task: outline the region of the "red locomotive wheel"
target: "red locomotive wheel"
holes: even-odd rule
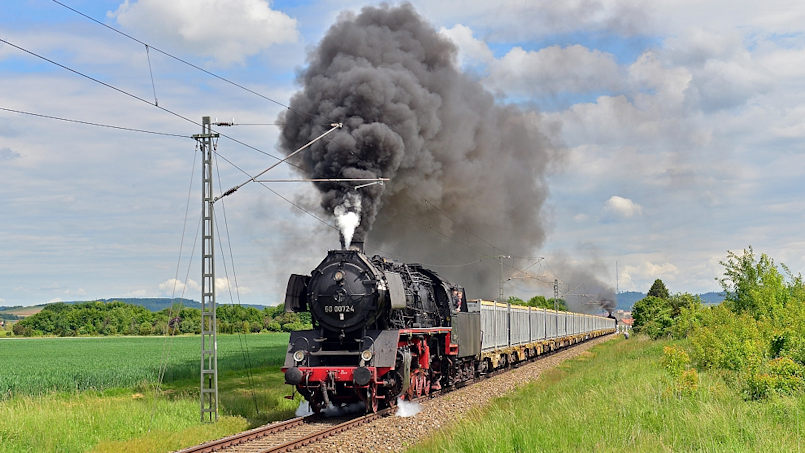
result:
[[[367,387],[367,392],[365,401],[366,409],[366,413],[377,413],[379,406],[379,402],[377,396],[377,392],[376,385],[373,383]]]

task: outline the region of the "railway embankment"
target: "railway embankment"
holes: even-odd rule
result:
[[[529,451],[692,451],[734,452],[739,451],[802,451],[805,445],[805,396],[780,395],[758,401],[750,401],[734,390],[723,373],[700,373],[697,384],[681,389],[664,362],[664,348],[675,343],[670,341],[651,341],[644,337],[621,338],[601,344],[539,374],[538,378],[469,411],[459,407],[459,416],[433,418],[441,425],[424,439],[418,438],[408,449],[402,448],[396,451],[420,452]]]

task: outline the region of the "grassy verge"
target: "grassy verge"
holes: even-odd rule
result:
[[[805,446],[805,397],[777,397],[760,402],[746,401],[715,374],[701,374],[698,390],[685,395],[674,392],[671,379],[661,364],[664,343],[632,338],[605,343],[547,373],[540,379],[482,409],[470,413],[458,423],[442,430],[409,451],[416,452],[477,452],[600,451],[708,451],[723,452],[750,451],[798,451]]]
[[[219,336],[219,354],[223,354],[219,367],[220,418],[218,424],[201,424],[199,418],[198,379],[198,357],[191,359],[189,349],[198,355],[198,337],[183,337],[184,342],[176,343],[175,355],[182,371],[186,362],[195,361],[195,374],[172,380],[156,391],[151,380],[146,379],[137,384],[101,390],[44,392],[37,394],[7,394],[0,402],[0,450],[4,452],[86,452],[161,452],[177,449],[230,434],[271,421],[289,418],[299,404],[299,395],[294,402],[283,397],[291,392],[279,370],[287,343],[287,334],[248,336],[251,361],[263,365],[248,370],[226,364],[241,362],[240,349],[233,346],[238,340],[236,336]],[[74,343],[77,339],[34,339],[25,341],[44,342],[45,352],[31,359],[45,368],[38,372],[44,375],[51,371],[59,376],[91,375],[99,356],[111,362],[103,369],[114,369],[121,360],[109,355],[134,339],[117,338],[117,342],[107,343],[111,339],[99,338],[96,342]],[[63,368],[48,367],[46,358],[60,349],[72,357],[86,356],[84,368],[77,361],[57,362]],[[160,356],[135,353],[126,356],[139,358],[132,368],[151,370],[158,369]],[[18,343],[10,340],[2,345],[4,352]],[[53,345],[48,341],[62,341],[61,345]],[[1,373],[10,374],[5,364]],[[30,351],[32,346],[24,344],[24,349]]]

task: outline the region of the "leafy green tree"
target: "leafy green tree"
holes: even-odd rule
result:
[[[687,337],[697,328],[703,325],[703,320],[705,309],[699,297],[688,294],[680,294],[672,297],[671,301],[672,309],[673,324],[671,328],[671,335],[676,339],[682,339]],[[673,314],[678,308],[678,315]]]
[[[510,296],[507,301],[509,303],[512,305],[525,305],[525,303],[521,298],[514,296]]]
[[[526,302],[526,305],[534,307],[547,308],[547,304],[548,304],[547,300],[544,296],[538,295],[533,297]]]
[[[787,287],[784,276],[780,272],[772,259],[764,253],[757,260],[751,246],[740,255],[729,250],[727,260],[720,262],[725,268],[724,275],[719,281],[726,294],[725,299],[730,309],[738,313],[747,312],[757,319],[764,317],[774,317],[787,303],[793,293],[801,290],[801,278],[791,277],[794,281],[792,287]],[[790,275],[789,271],[783,266],[786,271]]]
[[[669,299],[669,292],[664,284],[661,279],[656,279],[649,290],[646,296],[649,296],[664,299]]]
[[[551,298],[547,299],[547,303],[545,308],[554,309],[554,308],[558,311],[569,311],[565,300],[560,298],[557,299]]]
[[[634,320],[633,327],[636,331],[646,333],[652,340],[668,334],[672,325],[672,308],[668,299],[651,296],[648,296],[636,302],[632,308],[632,316]]]

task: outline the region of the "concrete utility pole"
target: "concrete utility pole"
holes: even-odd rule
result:
[[[203,156],[202,175],[202,240],[201,253],[202,257],[201,308],[201,333],[200,414],[202,422],[216,422],[218,417],[218,381],[217,358],[217,326],[216,315],[214,241],[213,232],[214,223],[213,214],[213,191],[212,168],[213,138],[219,138],[219,133],[212,133],[210,121],[210,117],[206,116],[202,118],[202,133],[193,135],[194,139],[198,142]]]
[[[559,286],[558,279],[554,279],[554,307],[556,322],[556,330],[558,336],[558,321],[559,315],[558,317],[557,303],[559,295]]]
[[[503,265],[502,260],[505,259],[511,259],[511,256],[503,255],[498,255],[497,258],[499,259],[500,267],[499,290],[499,300],[500,302],[504,302],[503,297],[504,299],[503,278]]]

